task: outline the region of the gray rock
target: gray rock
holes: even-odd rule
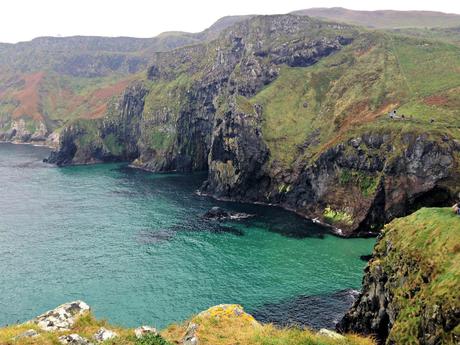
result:
[[[323,328],[324,329],[319,329],[321,330],[317,333],[320,335],[332,338],[332,339],[341,340],[345,339],[346,338],[342,335],[334,331]]]
[[[146,335],[149,334],[159,335],[156,329],[156,328],[149,326],[143,326],[136,328],[135,331],[134,331],[137,338],[141,338]]]
[[[59,342],[64,345],[94,345],[86,339],[77,334],[69,334],[71,335],[66,335],[59,337]]]
[[[106,329],[103,327],[102,327],[95,333],[94,338],[94,339],[100,342],[112,339],[118,336],[118,335],[116,332]]]
[[[14,337],[13,340],[17,340],[23,338],[29,338],[36,337],[40,334],[38,332],[33,329],[30,329]]]
[[[199,341],[196,333],[198,328],[198,325],[194,323],[189,323],[185,334],[183,338],[182,344],[185,345],[198,345],[199,343]]]
[[[90,307],[86,303],[82,301],[75,301],[61,305],[56,308],[45,313],[40,315],[31,321],[38,325],[42,329],[46,331],[69,330],[75,322],[76,318],[90,311]]]

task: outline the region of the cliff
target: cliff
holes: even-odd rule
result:
[[[5,345],[23,345],[27,344],[42,345],[68,344],[73,345],[88,345],[101,343],[116,345],[170,345],[174,344],[189,345],[227,345],[231,344],[260,345],[270,343],[278,343],[288,345],[299,345],[303,344],[320,345],[334,345],[338,344],[355,345],[373,345],[370,339],[353,335],[342,336],[332,331],[324,329],[317,333],[307,330],[288,328],[283,329],[268,325],[260,324],[239,305],[219,305],[202,312],[181,324],[172,325],[160,332],[150,326],[141,326],[135,329],[128,329],[111,325],[105,321],[95,319],[86,303],[79,301],[64,304],[37,317],[30,321],[23,324],[0,328],[0,344]]]
[[[458,344],[460,340],[460,296],[458,292],[460,285],[460,218],[449,209],[438,208],[432,209],[424,208],[409,216],[395,220],[386,226],[375,247],[372,258],[365,270],[362,291],[354,305],[338,325],[338,330],[377,336],[381,343],[392,344]]]
[[[155,54],[145,75],[129,85],[120,97],[111,100],[103,118],[74,121],[66,126],[59,150],[48,161],[60,165],[128,159],[135,166],[156,172],[179,171],[208,171],[208,178],[201,189],[202,193],[224,199],[275,204],[330,225],[342,236],[375,235],[383,225],[396,217],[403,216],[422,206],[444,206],[452,202],[458,192],[460,143],[458,103],[460,82],[453,72],[460,68],[459,47],[442,42],[411,38],[382,32],[371,32],[352,26],[292,15],[255,16],[228,27],[214,41]],[[444,66],[432,63],[437,59],[444,59]],[[390,118],[388,112],[395,109],[398,113]]]

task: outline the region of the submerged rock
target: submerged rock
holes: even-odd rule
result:
[[[69,334],[71,335],[66,335],[59,337],[59,342],[64,345],[94,345],[86,339],[77,334]]]
[[[112,339],[118,336],[119,335],[115,332],[107,329],[103,327],[102,327],[95,333],[94,338],[94,339],[100,342]]]
[[[232,219],[230,220],[244,219],[249,218],[255,216],[253,215],[244,213],[234,212],[230,212],[223,209],[219,207],[213,207],[203,215],[203,217],[209,219],[219,220]]]
[[[90,311],[90,307],[84,302],[79,300],[61,305],[56,308],[36,317],[32,322],[36,323],[40,328],[46,331],[67,330],[74,324],[77,317],[82,315]]]

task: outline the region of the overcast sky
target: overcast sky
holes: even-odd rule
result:
[[[226,15],[249,14],[266,14],[285,13],[296,10],[314,7],[332,7],[336,6],[364,10],[388,9],[401,10],[433,10],[460,14],[460,0],[454,0],[342,0],[309,0],[158,0],[0,0],[0,42],[15,42],[29,40],[38,36],[55,36],[88,35],[152,37],[164,31],[176,30],[194,32],[203,30],[219,18]]]

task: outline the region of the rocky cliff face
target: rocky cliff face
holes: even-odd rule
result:
[[[458,294],[458,268],[456,263],[459,257],[458,243],[459,239],[460,219],[449,209],[423,209],[405,219],[399,219],[387,225],[376,246],[371,260],[366,268],[361,293],[356,302],[338,325],[338,329],[344,332],[353,332],[376,335],[380,343],[393,344],[457,344],[460,340],[460,300]]]
[[[127,160],[137,167],[153,171],[209,171],[201,192],[220,198],[275,204],[331,225],[338,234],[346,236],[376,234],[383,224],[396,217],[405,215],[423,205],[444,205],[452,201],[457,189],[455,181],[460,177],[459,158],[460,145],[453,131],[433,128],[425,134],[423,124],[413,122],[384,124],[368,128],[357,126],[362,122],[375,121],[385,110],[389,109],[408,93],[398,75],[387,85],[388,74],[398,70],[394,56],[386,54],[389,48],[386,36],[361,33],[354,27],[325,22],[305,17],[287,16],[258,16],[238,23],[226,30],[214,41],[154,55],[144,80],[133,83],[120,99],[111,104],[105,117],[98,120],[78,122],[68,126],[61,138],[60,150],[50,158],[50,162],[69,164],[119,160]],[[286,83],[273,96],[274,106],[264,98],[263,93],[280,80]],[[268,129],[274,123],[280,125],[272,130],[279,139],[274,142]],[[297,110],[293,119],[288,116],[293,106]],[[290,139],[291,132],[304,140]],[[304,133],[296,129],[297,124],[306,128]],[[280,152],[292,158],[280,160]],[[375,98],[379,103],[371,104],[371,97]],[[281,135],[288,124],[286,135]]]

